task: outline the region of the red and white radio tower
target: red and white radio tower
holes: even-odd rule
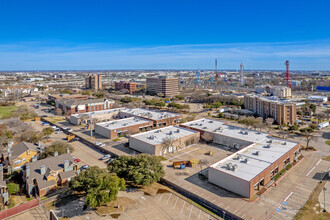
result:
[[[285,83],[287,87],[291,88],[291,79],[289,71],[289,61],[288,60],[285,62],[286,68]]]

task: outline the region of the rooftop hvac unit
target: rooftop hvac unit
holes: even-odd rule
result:
[[[200,123],[199,126],[202,126],[202,123]]]
[[[249,132],[245,131],[245,135],[248,135],[248,133]]]
[[[233,165],[230,163],[227,164],[227,169],[230,170],[232,169]]]
[[[177,129],[176,132],[179,133],[180,133],[180,129]]]
[[[207,129],[207,127],[203,127],[202,129]]]
[[[269,144],[268,143],[267,148],[271,148],[271,144]]]
[[[172,135],[174,133],[171,131],[170,130],[169,135]]]
[[[201,121],[204,122],[204,120]]]
[[[238,133],[243,134],[244,134],[244,131],[242,130]]]
[[[244,162],[247,163],[249,162],[249,159],[247,158],[245,158]]]
[[[213,123],[213,121],[209,121],[209,123]]]
[[[235,143],[234,143],[233,147],[235,148],[233,149],[239,150],[239,145]]]
[[[154,140],[154,136],[152,135],[150,136],[149,137],[150,140]]]
[[[237,170],[238,166],[238,165],[236,164],[232,166],[232,171],[236,172],[235,171]]]
[[[239,160],[241,160],[243,158],[239,155],[237,155],[236,159]]]
[[[258,156],[260,153],[260,151],[256,151],[255,154],[256,155]]]
[[[287,143],[288,142],[283,142],[283,145],[286,145]]]
[[[267,141],[267,143],[272,143],[272,140],[268,140],[270,141]]]

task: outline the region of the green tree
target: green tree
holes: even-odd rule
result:
[[[311,106],[309,106],[313,113],[317,112],[316,111],[316,105],[312,104],[309,105]]]
[[[52,134],[54,133],[54,129],[51,127],[46,127],[48,128],[44,128],[42,131],[43,135],[48,137]]]
[[[293,125],[288,128],[289,131],[298,131],[299,130],[299,126],[296,124]]]
[[[58,153],[58,155],[64,154],[66,153],[66,149],[69,148],[71,154],[74,150],[73,147],[69,144],[65,142],[61,141],[56,141],[52,143],[52,144],[45,148],[45,153],[47,156],[52,155],[50,156],[54,156],[54,152],[57,151]]]
[[[125,181],[123,178],[119,178],[115,173],[109,173],[106,169],[102,169],[96,166],[93,166],[84,171],[81,172],[78,177],[70,182],[70,188],[79,192],[86,192],[86,197],[85,201],[88,206],[95,207],[107,204],[108,202],[113,201],[117,199],[117,195],[120,190],[125,190]]]
[[[19,190],[19,185],[15,183],[10,183],[7,185],[7,189],[8,193],[12,195],[13,194],[17,193]]]
[[[156,181],[160,181],[160,180],[165,174],[163,167],[161,163],[161,158],[153,155],[141,154],[137,156],[121,156],[115,160],[109,163],[108,168],[110,172],[114,172],[120,177],[124,178],[128,181],[132,181],[137,184],[141,185],[145,185],[147,186]]]

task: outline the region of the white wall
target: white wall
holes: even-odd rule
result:
[[[110,130],[105,128],[106,127],[101,126],[97,124],[95,126],[95,132],[100,135],[110,139],[111,138],[110,135]]]
[[[209,182],[210,182],[218,186],[227,190],[243,196],[247,198],[249,198],[250,194],[250,184],[249,182],[244,180],[228,174],[220,171],[210,167],[208,169],[208,174]]]
[[[159,155],[159,152],[156,153],[155,150],[155,146],[142,141],[137,139],[133,137],[130,137],[129,142],[129,147],[143,153],[147,153],[153,155]]]

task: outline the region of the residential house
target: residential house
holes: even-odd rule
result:
[[[25,169],[23,173],[23,178],[26,183],[26,188],[28,195],[32,196],[34,195],[43,196],[55,190],[57,186],[63,185],[71,181],[71,179],[77,176],[77,164],[74,160],[68,149],[67,148],[67,153],[60,155],[56,152],[54,153],[54,157],[48,157],[44,159],[27,163]]]

